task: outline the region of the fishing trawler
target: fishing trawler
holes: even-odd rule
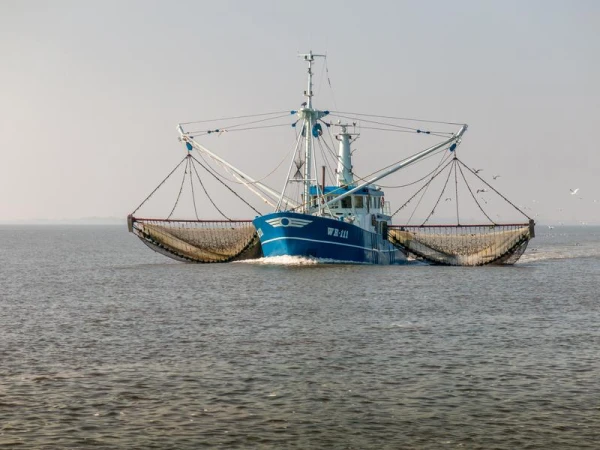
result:
[[[193,122],[178,125],[179,138],[189,152],[167,178],[183,165],[186,169],[179,194],[189,173],[193,193],[193,173],[206,193],[198,170],[198,166],[225,185],[225,178],[218,175],[214,166],[208,166],[208,159],[225,171],[237,184],[245,187],[273,208],[272,212],[262,214],[239,195],[240,199],[256,212],[255,219],[234,220],[224,215],[211,198],[212,203],[226,220],[207,220],[199,218],[194,199],[195,219],[172,219],[173,209],[166,219],[150,219],[135,216],[137,211],[152,194],[128,217],[128,228],[152,249],[177,260],[191,262],[225,262],[263,257],[290,256],[340,262],[375,264],[401,264],[414,257],[434,264],[459,265],[511,264],[520,257],[534,233],[534,222],[518,208],[510,204],[530,220],[520,223],[499,224],[490,219],[490,223],[470,225],[458,223],[453,225],[408,224],[394,225],[392,212],[379,181],[434,154],[442,154],[443,159],[428,178],[429,183],[449,167],[448,179],[453,170],[457,180],[459,169],[466,183],[463,167],[491,189],[497,192],[475,172],[458,159],[456,150],[467,130],[467,125],[447,123],[456,127],[453,132],[442,133],[402,126],[402,130],[442,137],[441,141],[366,177],[356,176],[352,161],[352,144],[357,137],[355,121],[349,123],[340,119],[357,119],[340,113],[313,107],[313,66],[315,59],[326,57],[312,52],[299,55],[307,64],[307,86],[301,108],[287,113],[296,119],[291,125],[297,133],[293,155],[283,188],[278,191],[251,177],[200,143],[199,137],[240,130],[240,124],[202,130],[183,129]],[[316,144],[323,146],[325,131],[336,138],[338,149],[328,183],[324,163],[319,181],[315,153]],[[295,199],[289,192],[292,185],[300,188]],[[251,120],[249,124],[272,119],[267,112],[266,118]],[[363,115],[361,120],[369,122],[368,117],[384,117]],[[193,156],[192,151],[197,151],[202,160]],[[391,127],[398,126],[385,122]]]

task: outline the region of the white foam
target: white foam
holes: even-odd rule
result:
[[[548,260],[574,259],[577,258],[600,257],[600,249],[594,248],[589,248],[582,246],[571,247],[548,249],[527,251],[520,259],[519,262],[532,262]]]
[[[284,255],[284,256],[265,257],[256,259],[236,261],[236,263],[254,264],[261,265],[276,265],[299,266],[313,265],[330,264],[363,264],[363,263],[325,258],[305,257]]]

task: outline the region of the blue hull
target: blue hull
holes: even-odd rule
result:
[[[355,225],[334,219],[296,213],[280,212],[257,217],[253,222],[260,238],[264,257],[281,256],[287,256],[310,257],[369,264],[401,264],[406,262],[406,256],[389,242],[380,235],[363,229]]]

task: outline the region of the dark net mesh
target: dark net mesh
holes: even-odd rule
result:
[[[262,256],[262,250],[258,236],[251,221],[197,221],[144,219],[129,217],[129,230],[135,234],[147,245],[154,250],[174,259],[182,261],[202,263],[215,263],[258,258]]]
[[[465,226],[453,225],[399,226],[389,226],[388,239],[395,245],[424,260],[440,265],[473,266],[492,264],[514,264],[524,252],[530,239],[534,236],[532,223],[523,224],[495,225],[469,225]]]

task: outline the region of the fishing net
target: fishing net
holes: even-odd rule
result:
[[[141,219],[130,216],[128,220],[129,230],[135,234],[147,245],[154,250],[167,256],[180,261],[202,263],[218,263],[262,257],[262,250],[258,236],[252,222],[248,220],[224,220],[218,221]]]
[[[490,264],[514,264],[524,252],[530,239],[534,237],[533,222],[522,224],[492,225],[434,225],[412,226],[390,226],[388,232],[388,240],[398,247],[420,258],[435,264],[461,266],[476,266]]]

